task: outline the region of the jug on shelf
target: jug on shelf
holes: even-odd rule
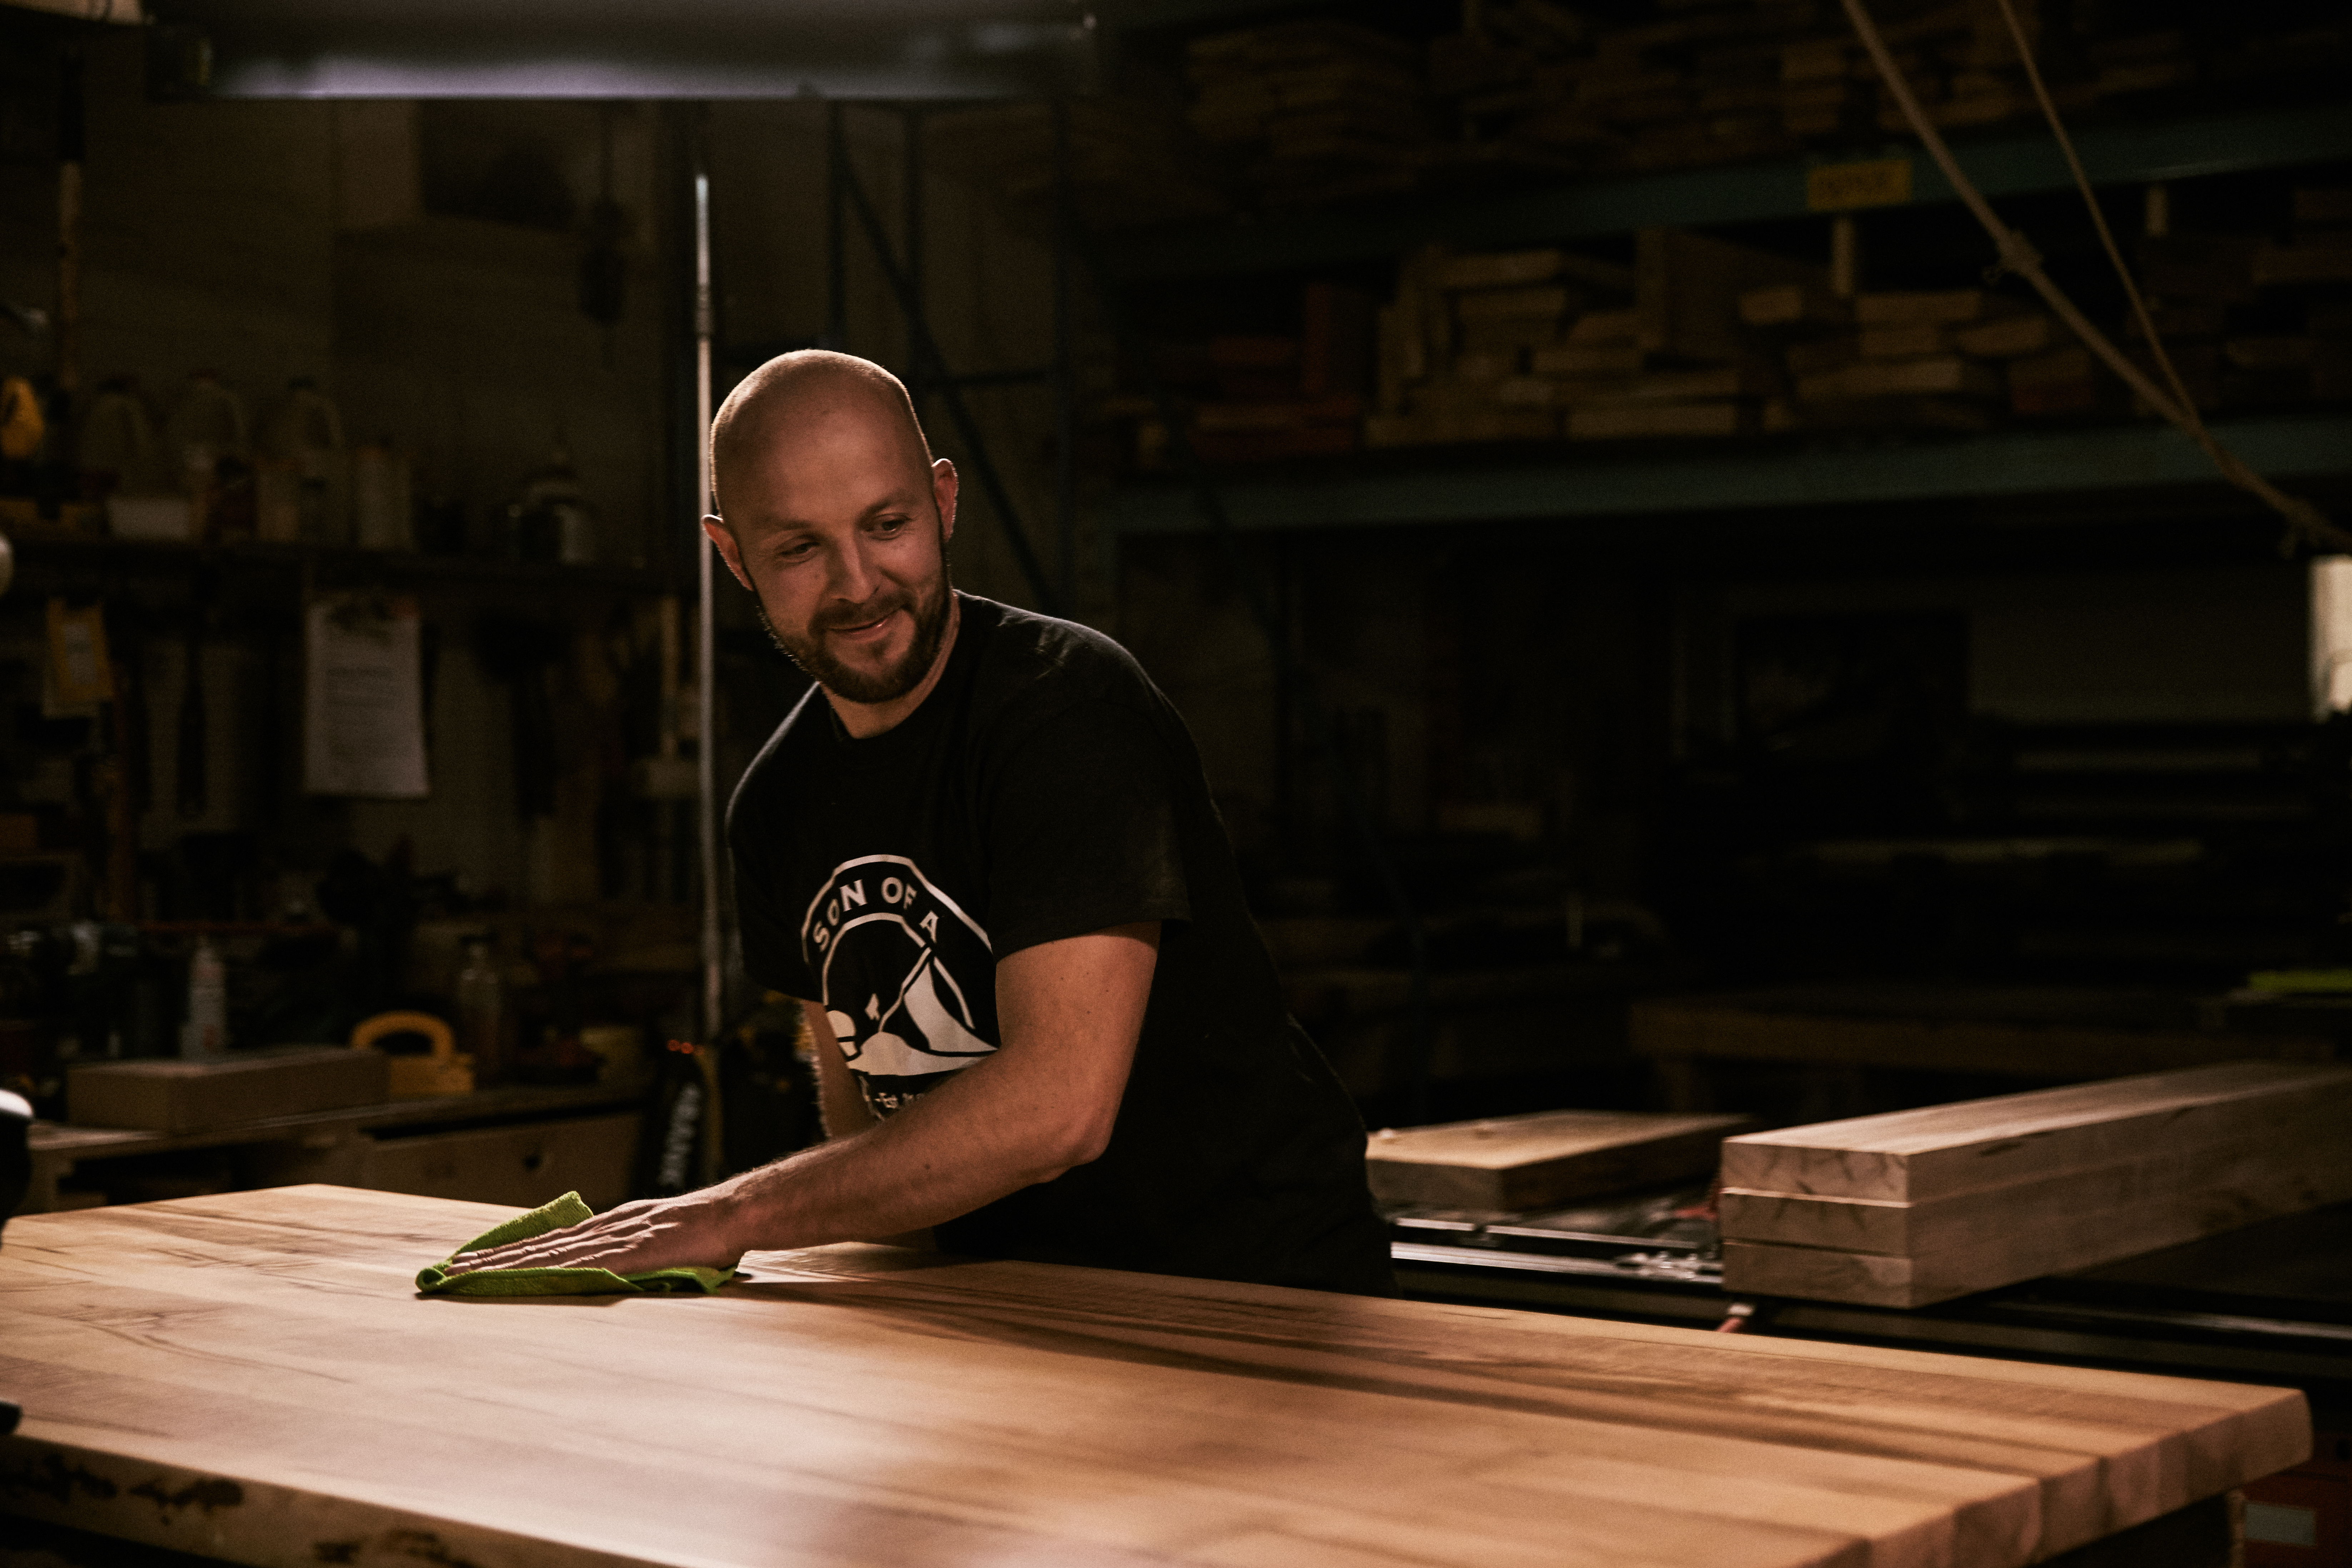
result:
[[[177,468],[179,487],[189,499],[194,512],[192,532],[195,538],[209,539],[252,531],[252,496],[247,418],[244,402],[211,371],[192,372],[187,388],[165,422],[166,454]]]
[[[411,551],[415,548],[413,511],[413,460],[409,453],[396,448],[387,437],[379,442],[359,446],[352,454],[353,542],[364,549]]]
[[[97,499],[110,495],[152,495],[169,492],[173,488],[163,465],[148,409],[132,376],[111,376],[100,386],[84,415],[76,455],[84,493]]]
[[[263,541],[343,545],[352,543],[351,492],[341,422],[335,404],[307,376],[289,382],[287,396],[272,416],[265,435],[266,456],[257,463],[257,531]]]
[[[560,435],[547,463],[525,479],[518,500],[508,509],[515,529],[515,552],[521,559],[576,564],[593,563],[598,558],[598,513],[574,467],[568,444]]]

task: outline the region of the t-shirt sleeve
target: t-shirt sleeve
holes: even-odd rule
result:
[[[743,847],[733,847],[733,887],[744,973],[765,988],[800,998],[816,998],[819,988],[803,956],[797,928],[776,905],[773,891],[776,879],[747,861]]]
[[[983,804],[990,872],[988,928],[996,959],[1022,949],[1127,923],[1189,920],[1191,910],[1177,826],[1171,750],[1148,716],[1112,701],[1080,704],[1009,746]]]

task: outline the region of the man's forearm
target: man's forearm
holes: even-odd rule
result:
[[[998,1002],[1008,1047],[973,1065],[879,1124],[871,1124],[821,1008],[809,1006],[832,1137],[826,1143],[722,1184],[709,1193],[725,1234],[744,1250],[782,1248],[921,1230],[1095,1159],[1106,1145],[1122,1093],[1156,963],[1159,931],[1155,922],[1043,945],[1010,955],[998,966]],[[870,1123],[845,1137],[837,1115]]]
[[[888,1119],[720,1184],[706,1193],[731,1247],[738,1250],[780,1249],[918,1231],[964,1214],[1023,1187],[1051,1179],[1076,1163],[1066,1143],[1013,1114],[1020,1085],[991,1082],[1015,1063],[993,1060],[974,1065],[919,1101]]]

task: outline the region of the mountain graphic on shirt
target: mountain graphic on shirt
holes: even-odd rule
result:
[[[822,1001],[836,1039],[869,1104],[883,1113],[894,1110],[994,1049],[993,961],[984,931],[903,856],[871,856],[845,862],[832,872],[810,906],[803,931],[803,951],[821,981]]]

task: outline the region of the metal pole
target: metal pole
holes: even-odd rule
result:
[[[715,545],[698,531],[698,613],[696,631],[698,830],[700,874],[700,949],[703,1040],[715,1047],[723,1021],[723,954],[720,938],[715,682]],[[709,175],[704,143],[698,133],[694,153],[695,327],[697,344],[697,510],[705,516],[715,510],[709,432],[712,417],[713,321]]]
[[[841,174],[846,160],[843,104],[836,100],[826,103],[826,194],[827,203],[826,253],[827,310],[824,346],[837,352],[846,352],[847,321],[845,193]]]
[[[911,104],[900,106],[903,130],[902,162],[902,212],[903,248],[909,289],[918,302],[924,300],[925,281],[923,176],[923,107]],[[906,357],[916,396],[920,395],[924,377],[919,355],[915,352],[913,326],[908,327],[908,352]]]
[[[1075,342],[1070,249],[1075,216],[1071,191],[1068,101],[1058,96],[1052,102],[1055,183],[1055,216],[1053,254],[1055,427],[1055,518],[1059,574],[1059,595],[1066,613],[1075,613],[1077,601],[1075,478]]]

